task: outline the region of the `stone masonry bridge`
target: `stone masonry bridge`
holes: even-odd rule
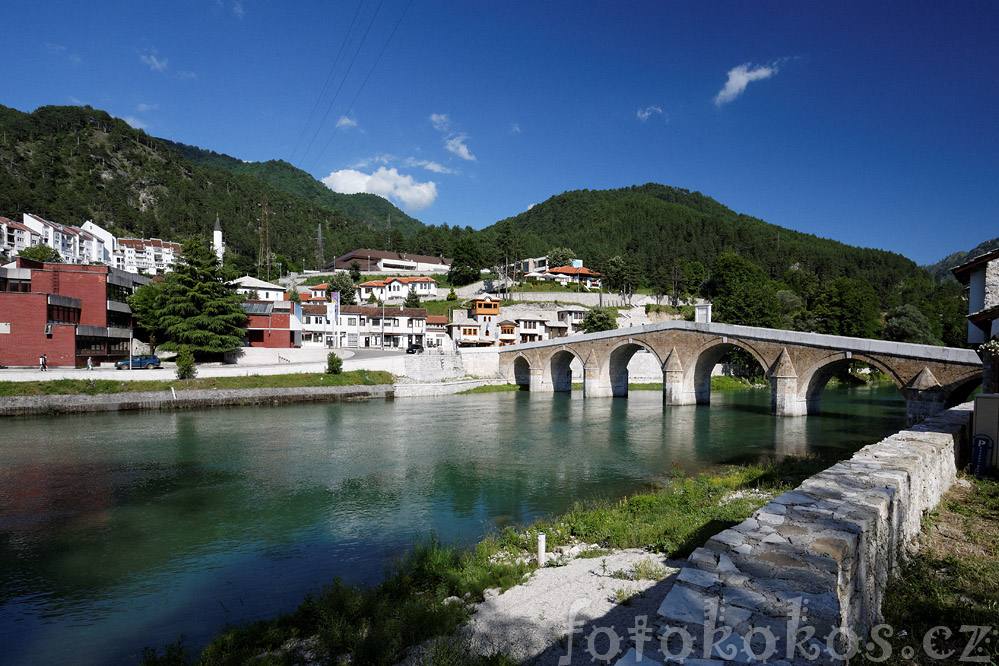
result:
[[[905,394],[908,423],[916,423],[948,407],[964,401],[982,380],[982,364],[977,354],[971,350],[721,324],[674,321],[497,348],[499,375],[535,392],[571,391],[571,363],[578,359],[583,368],[585,397],[628,395],[628,364],[634,354],[644,350],[654,355],[662,369],[664,403],[672,405],[710,404],[710,371],[730,351],[741,348],[758,360],[771,384],[771,412],[784,417],[820,413],[822,392],[830,378],[853,362],[864,362],[886,373]]]

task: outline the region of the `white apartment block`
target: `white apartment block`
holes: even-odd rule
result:
[[[42,243],[41,235],[20,223],[0,216],[0,250],[9,257],[17,255],[21,250],[38,245]]]
[[[357,288],[359,299],[363,301],[373,296],[380,301],[403,300],[408,296],[409,291],[412,287],[421,299],[433,299],[437,297],[438,291],[438,283],[430,277],[405,277],[397,278],[393,277],[382,280],[373,280],[359,284]]]

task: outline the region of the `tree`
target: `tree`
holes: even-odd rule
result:
[[[411,285],[408,292],[403,304],[407,308],[419,308],[421,303],[419,296],[416,291],[415,287]]]
[[[604,275],[609,289],[616,292],[620,293],[626,300],[629,299],[634,289],[638,284],[640,277],[639,271],[633,262],[625,260],[620,256],[613,256],[606,264]]]
[[[585,332],[588,333],[617,329],[616,314],[615,310],[609,308],[593,307],[585,314],[582,322],[582,326]]]
[[[166,340],[160,347],[170,350],[180,350],[187,346],[195,356],[219,354],[238,348],[242,342],[246,317],[241,305],[242,297],[222,279],[222,266],[206,238],[196,234],[182,244],[182,254],[173,271],[164,279],[160,325],[165,332]]]
[[[167,336],[162,324],[162,318],[164,303],[164,292],[162,283],[156,282],[151,282],[140,287],[128,298],[128,302],[138,326],[144,331],[151,349],[151,353],[155,353],[157,347]]]
[[[929,320],[919,309],[910,304],[903,304],[891,310],[886,318],[884,330],[884,338],[888,340],[908,343],[934,345],[942,344],[932,334]]]
[[[463,286],[477,281],[481,278],[480,270],[484,263],[480,247],[476,237],[470,233],[465,233],[457,240],[452,264],[448,273],[448,282],[455,286]]]
[[[719,322],[773,328],[779,327],[781,323],[780,310],[773,283],[758,266],[732,252],[725,252],[719,257],[707,289],[713,300],[713,313]]]
[[[327,298],[331,299],[330,293],[335,292],[339,292],[340,296],[340,306],[356,304],[356,290],[354,281],[348,273],[341,272],[337,272],[327,281]]]
[[[868,282],[847,278],[837,278],[826,285],[816,299],[812,312],[819,324],[817,332],[829,334],[863,338],[877,338],[881,328],[880,318],[881,312],[877,293]]]
[[[357,260],[351,262],[349,266],[349,274],[351,279],[355,284],[360,283],[361,279],[361,266]]]
[[[63,259],[58,251],[44,244],[40,244],[36,246],[25,248],[19,251],[18,256],[27,259],[41,262],[58,263],[63,263]]]
[[[564,247],[554,247],[547,253],[547,264],[549,269],[559,267],[570,266],[572,261],[576,259],[576,255],[571,249]]]

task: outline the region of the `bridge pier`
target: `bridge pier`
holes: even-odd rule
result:
[[[601,377],[600,371],[599,367],[584,366],[584,397],[609,397],[618,395],[611,383],[608,377]],[[625,385],[625,395],[627,395],[627,385]]]
[[[798,378],[794,376],[772,376],[770,380],[771,386],[771,413],[778,416],[803,416],[810,413],[816,413],[809,409],[808,402],[798,399]]]
[[[554,392],[554,388],[552,384],[544,381],[544,369],[532,367],[529,370],[529,392],[546,392],[550,393]]]
[[[906,404],[906,421],[909,426],[917,424],[928,418],[937,414],[945,409],[945,392],[937,387],[927,389],[909,388],[904,389]]]

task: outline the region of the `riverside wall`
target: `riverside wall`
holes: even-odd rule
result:
[[[882,621],[881,604],[886,590],[909,554],[915,550],[923,516],[935,507],[956,479],[956,456],[971,439],[972,404],[951,409],[872,445],[774,499],[742,523],[717,534],[692,553],[658,610],[660,630],[695,639],[694,654],[738,662],[758,660],[798,664],[844,663],[852,649],[870,650],[867,634]],[[708,621],[732,631],[728,634],[705,634]],[[704,635],[718,640],[704,652]]]
[[[279,388],[187,390],[173,392],[165,391],[91,395],[12,396],[0,398],[0,416],[16,416],[169,409],[198,409],[231,406],[325,402],[354,401],[394,397],[394,385],[353,385],[349,386],[318,386]]]

